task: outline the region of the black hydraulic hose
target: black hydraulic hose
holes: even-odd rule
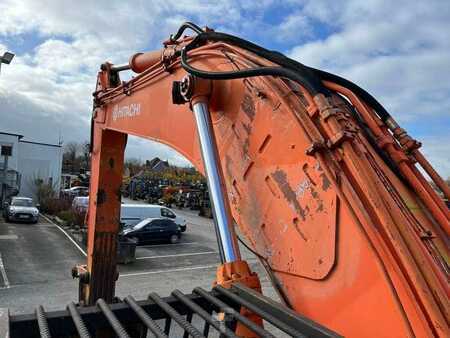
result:
[[[392,117],[386,110],[373,96],[363,89],[354,83],[346,79],[334,74],[314,68],[308,67],[322,80],[333,82],[339,85],[347,88],[363,99],[365,102],[375,110],[383,122],[387,122],[385,121]]]
[[[182,24],[175,35],[171,35],[170,38],[171,41],[175,41],[178,40],[186,29],[190,29],[198,34],[200,34],[204,32],[199,26],[191,22],[186,22]]]
[[[276,51],[271,51],[266,49],[251,42],[229,34],[210,31],[206,32],[202,31],[201,32],[195,31],[199,34],[192,41],[181,50],[181,65],[185,70],[193,75],[203,78],[220,80],[233,79],[257,76],[276,76],[288,78],[300,84],[314,96],[320,93],[331,97],[330,91],[323,85],[322,81],[330,81],[349,89],[353,92],[374,109],[382,121],[386,123],[391,117],[385,108],[369,93],[354,83],[337,75],[324,71],[303,65],[302,63],[295,61]],[[187,58],[187,52],[204,44],[209,41],[219,41],[236,46],[268,60],[280,66],[281,67],[262,67],[226,72],[210,72],[194,68],[189,65]],[[351,110],[353,115],[371,144],[384,161],[399,178],[403,180],[396,165],[383,150],[379,148],[366,126],[363,126],[362,120],[356,111]]]
[[[298,81],[298,75],[302,79],[300,83],[306,87],[310,91],[313,96],[320,93],[328,96],[329,92],[323,85],[320,79],[310,68],[300,63],[289,58],[278,52],[268,50],[253,43],[248,41],[228,34],[215,32],[203,32],[196,36],[193,41],[186,46],[186,51],[191,50],[209,41],[219,41],[230,44],[251,52],[274,63],[279,65],[280,67],[292,71],[290,72],[282,72],[285,74],[267,74],[251,75],[253,76],[266,75],[281,76],[289,78],[295,81]],[[291,77],[292,72],[297,73],[297,76]],[[275,67],[262,67],[265,68],[279,68]],[[202,73],[206,76],[206,71]]]
[[[219,73],[214,73],[192,68],[188,64],[185,55],[184,60],[182,55],[182,64],[186,71],[191,72],[195,75],[212,79],[224,79],[239,78],[249,76],[256,76],[269,75],[286,77],[302,84],[313,96],[319,93],[329,96],[331,92],[323,86],[322,81],[326,80],[334,82],[349,89],[359,96],[376,111],[383,122],[386,122],[391,116],[386,110],[373,96],[353,82],[331,73],[303,65],[302,63],[295,61],[276,51],[271,51],[266,49],[251,42],[229,34],[210,31],[205,33],[200,27],[188,22],[181,26],[174,38],[179,38],[185,29],[195,27],[195,32],[199,34],[185,47],[187,52],[209,41],[221,41],[239,47],[277,64],[283,68],[299,73],[293,77],[291,72],[282,71],[276,67],[263,67],[260,74],[254,69],[245,70],[235,72],[240,75],[236,77],[231,77],[231,72],[227,76],[225,72]],[[211,74],[217,74],[216,78]]]
[[[218,80],[224,80],[244,78],[260,76],[275,76],[288,78],[301,84],[309,91],[314,92],[314,88],[308,80],[299,73],[287,68],[279,67],[262,67],[226,72],[213,72],[201,70],[193,67],[188,63],[186,49],[184,47],[181,52],[181,65],[187,72],[195,76],[202,78]]]

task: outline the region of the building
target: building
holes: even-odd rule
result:
[[[7,156],[7,165],[6,192],[28,197],[35,197],[36,187],[36,181],[38,180],[52,185],[55,191],[59,193],[61,175],[63,150],[61,145],[50,144],[23,140],[23,135],[3,132],[0,132],[0,146],[5,148],[12,147],[11,156]],[[3,172],[5,164],[5,156],[0,156],[0,181],[3,177]]]
[[[146,167],[151,170],[153,171],[160,172],[170,168],[170,166],[168,161],[164,161],[162,160],[157,157],[156,157],[151,160],[147,160],[146,163]]]

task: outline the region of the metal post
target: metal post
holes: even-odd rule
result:
[[[211,201],[217,238],[221,254],[222,263],[240,260],[241,257],[234,229],[233,220],[230,209],[226,192],[226,188],[219,160],[217,147],[212,126],[211,118],[209,113],[207,104],[203,102],[198,102],[193,105],[194,113],[199,137],[201,150]]]
[[[122,180],[124,157],[127,135],[113,130],[103,129],[100,123],[95,122],[94,128],[93,147],[91,154],[91,163],[92,173],[90,183],[89,208],[87,217],[88,221],[87,267],[75,267],[74,276],[80,278],[80,300],[86,305],[94,305],[98,298],[103,298],[108,304],[113,302],[117,277],[117,242],[118,236],[121,204],[120,199],[120,187]]]

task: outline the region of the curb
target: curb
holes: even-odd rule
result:
[[[54,225],[68,238],[81,253],[85,256],[87,256],[86,252],[85,251],[70,234],[63,229],[62,227],[52,220],[49,216],[42,214],[40,215],[47,220],[49,222]]]

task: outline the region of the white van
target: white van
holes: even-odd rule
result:
[[[174,211],[164,206],[154,205],[132,204],[121,204],[121,214],[120,221],[123,227],[126,227],[134,225],[143,220],[149,218],[167,218],[172,219],[175,223],[179,225],[182,232],[186,231],[186,220],[177,215]]]

